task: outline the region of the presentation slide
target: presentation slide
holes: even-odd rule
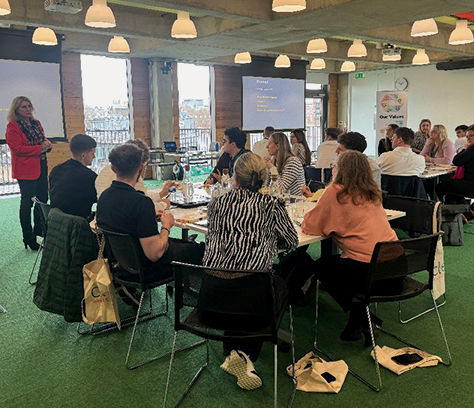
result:
[[[262,130],[267,126],[272,126],[276,129],[285,129],[304,128],[305,120],[305,81],[297,79],[287,79],[279,78],[242,76],[243,86],[243,113],[242,124],[243,130],[247,131],[256,130]]]
[[[47,138],[64,138],[63,113],[61,97],[61,91],[60,64],[56,63],[39,62],[6,60],[0,60],[0,138],[4,141],[7,123],[7,114],[12,101],[17,96],[25,96],[30,99],[34,107],[34,115],[41,123],[44,129]]]

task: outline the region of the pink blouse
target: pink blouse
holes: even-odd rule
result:
[[[446,139],[443,144],[441,148],[436,152],[435,156],[432,161],[437,164],[452,164],[452,160],[456,153],[455,145],[450,139]],[[425,155],[431,156],[432,152],[434,148],[434,144],[428,138],[428,140],[420,154]]]

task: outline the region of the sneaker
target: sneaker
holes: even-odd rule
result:
[[[247,390],[252,390],[258,388],[262,385],[262,381],[256,372],[253,364],[248,355],[241,351],[232,350],[229,356],[227,356],[221,367],[222,370],[237,377],[237,385],[241,388]]]

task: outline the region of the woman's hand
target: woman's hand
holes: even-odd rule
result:
[[[47,139],[45,139],[41,144],[43,150],[46,151],[51,151],[52,149],[52,143]]]
[[[312,196],[313,194],[308,186],[303,186],[301,189],[301,191],[303,195],[303,196],[307,197],[307,198]]]
[[[173,180],[169,180],[165,182],[162,188],[162,189],[159,194],[161,199],[167,195],[168,195],[169,191],[169,189],[171,186],[175,186],[175,182]]]
[[[425,160],[425,162],[429,163],[433,161],[433,160],[429,155],[425,154],[424,156]]]
[[[222,176],[221,171],[220,173],[219,169],[216,169],[216,172],[211,173],[211,176],[214,177],[215,180],[217,180],[217,182],[221,182]],[[211,184],[213,184],[212,182]]]
[[[272,169],[270,168],[275,167],[273,163],[272,162],[271,158],[268,156],[264,158],[264,160],[266,164],[267,168]]]

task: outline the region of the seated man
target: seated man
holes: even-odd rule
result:
[[[252,152],[256,154],[262,158],[263,159],[268,156],[268,153],[266,147],[268,143],[269,138],[271,135],[275,130],[272,126],[267,126],[264,130],[263,135],[263,139],[258,141],[253,145]]]
[[[170,231],[175,222],[172,214],[167,212],[161,213],[161,229],[159,233],[156,219],[157,215],[153,201],[135,188],[138,179],[143,170],[142,151],[133,144],[127,143],[114,148],[109,155],[109,159],[116,177],[111,186],[103,192],[98,201],[97,210],[97,226],[106,230],[128,234],[139,241],[142,252],[142,263],[146,270],[146,280],[154,281],[166,278],[172,275],[170,264],[174,260],[196,264],[201,264],[205,245],[186,242],[169,238]]]
[[[457,138],[455,142],[456,153],[458,153],[464,149],[468,143],[466,135],[466,132],[468,128],[468,126],[464,125],[460,125],[455,128],[456,138],[457,136]]]
[[[97,174],[88,168],[91,164],[95,156],[96,142],[92,137],[84,134],[76,134],[70,141],[69,146],[72,156],[72,158],[63,163],[58,165],[53,168],[49,176],[50,200],[52,207],[57,208],[68,214],[89,218],[91,214],[92,205],[97,201],[97,195],[95,185],[95,181]]]
[[[425,169],[425,161],[423,157],[413,152],[411,148],[414,138],[414,132],[410,129],[406,127],[398,127],[395,131],[392,141],[393,151],[383,153],[378,157],[377,164],[379,165],[382,174],[397,176],[420,176]]]
[[[337,128],[328,128],[325,133],[325,137],[324,142],[319,145],[317,151],[317,159],[316,168],[330,168],[332,163],[334,162],[337,156],[336,151],[338,147],[338,143],[337,141],[338,137],[341,133],[341,130]]]

